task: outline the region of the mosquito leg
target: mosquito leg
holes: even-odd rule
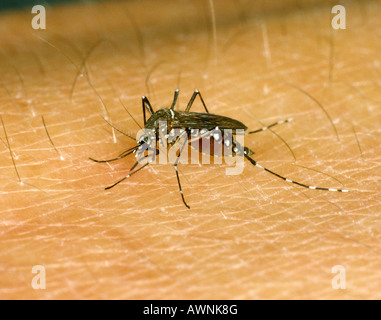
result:
[[[259,164],[253,159],[248,155],[248,150],[245,146],[243,151],[245,158],[249,160],[253,165],[258,167],[265,171],[266,171],[275,176],[287,182],[289,182],[300,186],[306,188],[310,189],[327,191],[342,192],[348,192],[349,190],[342,189],[338,189],[323,187],[318,187],[306,185],[306,184],[291,180],[276,173],[264,167]]]
[[[143,96],[142,99],[142,105],[143,113],[144,125],[146,125],[146,108],[149,112],[151,116],[152,114],[153,116],[154,112],[150,103],[147,97]]]
[[[138,164],[140,163],[141,159],[145,158],[144,157],[143,155],[143,157],[136,161],[134,164],[130,169],[130,171],[133,171]],[[156,149],[156,155],[160,154],[159,153],[159,149]],[[152,160],[153,162],[153,159]]]
[[[190,207],[186,202],[184,198],[184,197],[181,185],[179,176],[177,166],[178,165],[174,166],[175,170],[178,183],[179,187],[180,195],[181,193],[182,200],[185,206],[189,209],[190,209]]]
[[[105,190],[108,190],[112,188],[125,180],[130,177],[134,174],[141,170],[145,167],[149,165],[152,162],[148,162],[136,170],[126,176],[112,185],[105,188]]]
[[[277,125],[287,123],[293,120],[293,118],[289,118],[289,119],[279,121],[267,126],[261,128],[256,130],[245,133],[245,135],[257,133],[263,131],[264,131],[273,127]]]
[[[194,101],[198,94],[200,98],[203,105],[205,109],[206,113],[210,113],[209,112],[203,99],[200,92],[197,90],[195,90],[185,110],[185,112],[189,112],[190,109],[194,102]]]
[[[190,209],[190,207],[186,202],[183,193],[181,185],[178,171],[177,166],[184,148],[187,144],[187,140],[186,138],[181,148],[178,156],[174,164],[174,166],[176,174],[178,184],[180,193],[182,198],[182,200],[185,206],[189,209]],[[180,141],[182,135],[180,135],[177,140],[178,141]]]
[[[179,93],[179,89],[176,89],[174,93],[174,98],[172,103],[171,110],[174,110],[175,107],[177,102]]]
[[[129,149],[120,154],[118,157],[112,159],[104,160],[97,160],[90,157],[88,158],[92,161],[99,163],[103,163],[115,161],[123,158],[135,152],[138,147],[139,146],[135,146],[135,147]]]
[[[130,171],[133,171],[138,164],[139,164],[139,160],[137,161],[136,161],[132,167],[131,166]]]

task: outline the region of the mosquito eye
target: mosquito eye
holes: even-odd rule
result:
[[[148,136],[145,135],[141,137],[139,141],[141,144],[146,143],[149,141]]]

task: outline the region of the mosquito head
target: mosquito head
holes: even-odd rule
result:
[[[151,136],[150,134],[144,134],[137,140],[139,141],[137,141],[139,145],[148,144],[148,146],[151,142],[152,137]]]

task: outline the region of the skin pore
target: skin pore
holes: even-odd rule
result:
[[[34,30],[31,26],[32,15],[29,9],[3,13],[0,20],[0,106],[2,122],[0,132],[1,199],[0,238],[0,296],[4,298],[188,299],[319,298],[381,298],[380,197],[379,193],[381,100],[380,33],[380,4],[375,1],[346,1],[346,30],[334,30],[331,25],[333,3],[329,1],[239,1],[144,1],[112,1],[47,7],[47,30]],[[189,210],[182,203],[173,165],[151,165],[109,191],[103,189],[127,175],[134,162],[133,156],[111,163],[94,163],[88,158],[111,159],[137,144],[103,121],[134,137],[143,124],[141,96],[148,96],[154,110],[170,106],[175,88],[181,89],[177,109],[184,110],[195,88],[200,91],[210,112],[240,120],[251,130],[293,117],[294,121],[245,137],[245,144],[256,153],[252,157],[262,165],[287,178],[315,186],[350,189],[349,193],[309,190],[286,182],[247,162],[241,175],[225,175],[227,164],[179,165],[179,174]],[[46,290],[34,290],[32,267],[44,266],[46,273]],[[332,289],[333,266],[345,267],[346,289]],[[205,112],[198,97],[191,111]]]

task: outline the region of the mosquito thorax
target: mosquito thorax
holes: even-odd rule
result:
[[[175,114],[173,110],[165,108],[161,109],[160,109],[156,112],[148,119],[146,124],[145,125],[145,129],[153,129],[155,130],[159,128],[159,122],[161,121],[165,121],[169,122],[174,119]]]

